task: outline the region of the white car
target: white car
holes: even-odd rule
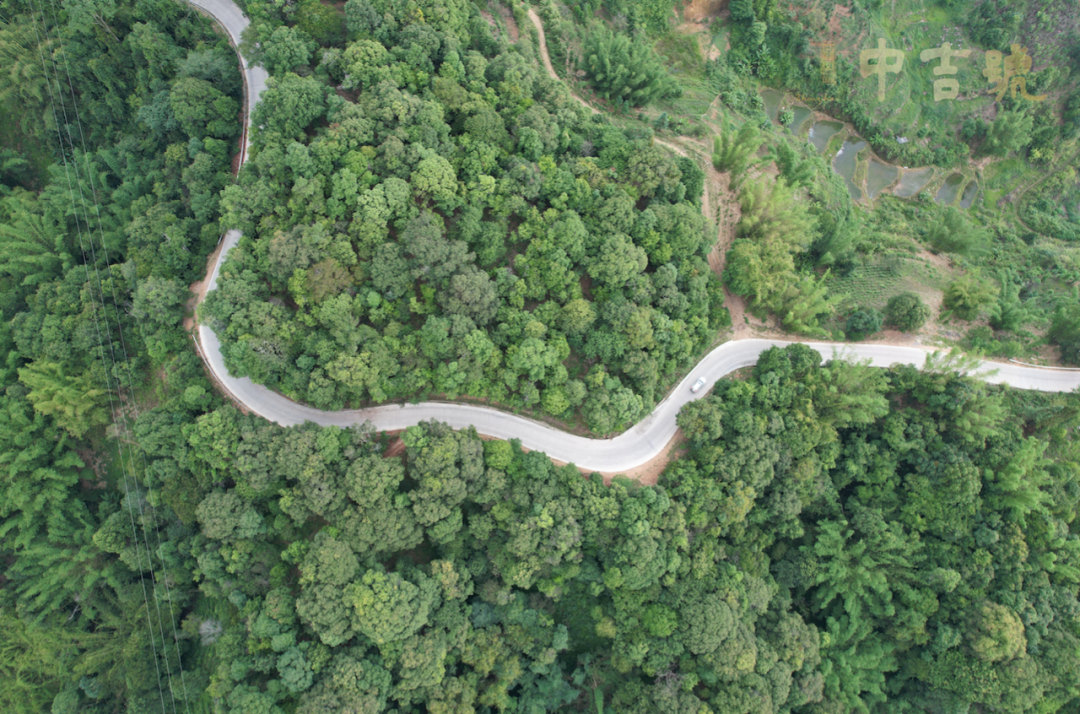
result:
[[[691,388],[691,392],[695,393],[699,392],[706,383],[706,378],[702,377],[694,383]]]

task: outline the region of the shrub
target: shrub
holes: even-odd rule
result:
[[[1010,358],[1016,358],[1023,354],[1023,344],[1018,340],[1000,340],[996,338],[992,329],[987,326],[976,326],[969,330],[961,343],[965,351],[974,354]]]
[[[1059,346],[1063,362],[1080,366],[1080,305],[1061,306],[1054,314],[1047,338],[1050,342]]]
[[[641,39],[632,40],[624,35],[614,33],[602,24],[596,24],[584,42],[582,68],[597,94],[605,99],[624,102],[627,106],[644,106],[662,97],[681,94],[681,88],[668,74],[656,53]]]
[[[946,289],[944,299],[944,307],[955,316],[965,320],[973,320],[977,318],[983,307],[990,303],[996,295],[996,289],[976,271],[960,277],[950,283]]]
[[[757,152],[762,143],[762,137],[759,130],[749,120],[742,125],[737,133],[725,126],[719,136],[715,137],[712,159],[715,170],[730,173],[733,184],[741,180],[744,173],[751,167],[758,163]]]
[[[903,331],[908,332],[916,330],[923,326],[931,314],[931,310],[916,293],[906,292],[895,296],[889,300],[885,310],[885,318],[887,323]]]
[[[849,339],[860,340],[879,331],[882,327],[883,323],[883,316],[876,310],[870,308],[868,309],[860,309],[854,312],[849,315],[845,327],[845,331]]]
[[[959,210],[953,207],[947,207],[941,219],[931,227],[926,238],[936,253],[944,252],[969,255],[979,252],[984,248],[987,237],[985,231],[978,229],[965,219]]]
[[[1033,117],[1017,111],[1012,112],[1000,112],[989,127],[984,148],[987,153],[998,156],[1006,156],[1009,152],[1022,150],[1031,142],[1031,134],[1034,123]]]

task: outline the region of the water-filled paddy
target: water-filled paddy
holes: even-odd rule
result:
[[[771,121],[776,121],[779,106],[784,95],[782,93],[769,89],[762,89],[761,94],[765,109]]]
[[[978,191],[978,185],[976,181],[971,181],[965,188],[960,200],[960,207],[964,209],[970,208]]]
[[[935,201],[940,204],[949,205],[953,203],[959,190],[964,178],[962,174],[953,173],[939,189],[935,197]]]
[[[818,121],[811,127],[808,138],[815,147],[819,153],[824,152],[831,137],[843,128],[843,124],[835,121]]]
[[[927,168],[912,170],[905,170],[897,187],[894,192],[898,197],[907,198],[913,196],[926,186],[932,178],[934,170],[931,166]]]
[[[844,180],[853,201],[858,201],[862,199],[862,190],[852,182],[857,165],[858,153],[867,147],[867,142],[859,140],[855,141],[846,140],[837,154],[833,161],[833,168]]]
[[[794,107],[793,109],[794,119],[788,127],[792,134],[798,134],[803,125],[813,112],[810,109],[805,107]]]
[[[871,160],[868,167],[867,186],[867,191],[868,195],[871,199],[875,198],[882,190],[894,182],[899,174],[899,169],[894,166],[882,163],[876,160]]]

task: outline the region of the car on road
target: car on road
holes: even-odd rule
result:
[[[702,377],[694,383],[691,388],[691,392],[695,393],[699,392],[706,383],[706,378]]]

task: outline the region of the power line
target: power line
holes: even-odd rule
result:
[[[63,59],[81,144],[89,182],[103,255],[106,266],[110,265],[109,256],[101,221],[100,206],[88,153],[86,151],[86,141],[65,48],[60,41],[59,46]],[[120,345],[123,355],[123,363],[128,376],[128,386],[132,396],[132,405],[136,422],[139,417],[138,402],[134,397],[135,389],[134,377],[123,331],[114,282],[110,282],[114,310]],[[190,711],[187,695],[186,682],[175,624],[175,612],[168,575],[164,560],[162,560],[162,582],[165,586],[175,651],[184,695],[185,710]],[[140,456],[149,499],[153,501],[152,488],[145,455],[134,436],[134,429],[129,429]],[[143,537],[151,570],[151,577],[157,582],[153,569],[150,549],[146,532],[146,525],[141,496],[135,500],[138,505],[142,525]],[[153,520],[159,558],[161,555],[161,541],[158,520],[155,513]],[[172,674],[167,655],[165,661],[170,683],[170,688],[175,712],[175,694],[172,690]],[[59,28],[55,0],[50,0],[54,22]],[[93,247],[93,233],[90,229],[90,242]],[[127,427],[126,413],[121,415]],[[160,607],[159,610],[159,632],[161,627]],[[161,632],[163,647],[165,639],[164,633]],[[155,605],[159,601],[155,591]],[[135,479],[137,493],[139,482]],[[95,274],[97,271],[97,263],[95,258]],[[129,456],[133,451],[129,445]],[[134,478],[135,470],[133,464],[132,470]],[[100,291],[100,279],[98,275],[99,289]],[[130,461],[134,462],[134,457],[130,457]],[[104,311],[104,295],[102,301]]]
[[[83,240],[83,231],[79,216],[79,207],[76,203],[69,168],[75,171],[75,182],[79,187],[80,201],[91,247],[91,254],[95,262],[94,270],[99,290],[98,298],[102,307],[102,317],[105,321],[106,331],[108,327],[104,297],[101,290],[100,276],[96,263],[92,231],[85,208],[85,200],[79,180],[77,163],[69,167],[63,134],[56,107],[57,97],[53,92],[48,66],[45,61],[41,38],[37,30],[36,20],[31,16],[32,25],[38,45],[39,58],[41,62],[48,90],[53,118],[56,125],[61,156],[64,167],[76,230],[83,255],[84,269],[87,281],[91,286],[91,294],[93,300],[93,292],[89,269],[86,265],[86,246]],[[161,683],[161,672],[145,580],[140,574],[148,627],[155,662],[156,678],[162,710],[166,709],[163,689]],[[105,385],[114,419],[117,415],[122,415],[122,408],[117,410],[110,387],[110,371],[105,359],[105,350],[95,304],[93,319],[98,343],[99,355],[105,372]],[[66,107],[60,89],[59,74],[53,58],[53,74],[56,78],[57,88],[64,120],[64,126],[68,135],[68,143],[74,159],[75,147],[71,136]],[[121,469],[124,476],[125,488],[130,497],[131,491],[127,469],[124,463],[122,444],[117,433],[116,439]],[[127,506],[136,550],[137,561],[141,571],[141,558],[132,509]],[[43,7],[38,12],[46,40],[51,42]],[[111,338],[110,341],[110,359],[115,377],[116,362]],[[147,547],[147,556],[152,578],[154,578],[152,560]],[[171,671],[169,674],[170,693],[173,700],[173,710],[175,713],[175,698],[172,694]],[[62,51],[63,43],[59,31],[57,31],[57,43]],[[160,631],[160,608],[158,608],[159,624]],[[162,631],[162,643],[164,647],[164,636]],[[70,71],[68,77],[70,86]]]

